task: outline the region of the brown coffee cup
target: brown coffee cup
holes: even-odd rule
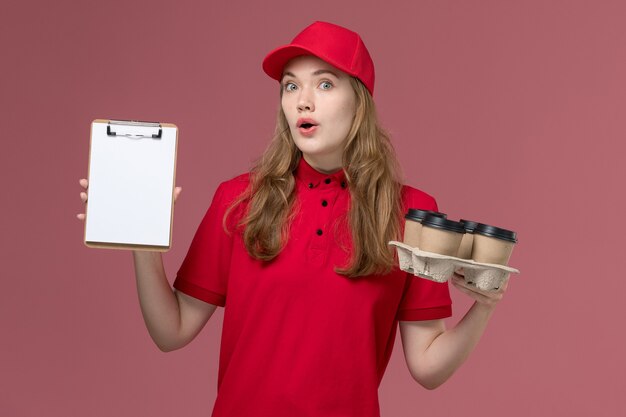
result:
[[[512,231],[485,224],[479,224],[474,229],[474,238],[471,257],[476,262],[502,265],[507,266],[514,247],[517,242],[516,233]]]
[[[464,226],[465,232],[461,241],[458,252],[456,257],[463,259],[471,259],[471,254],[473,243],[474,236],[473,235],[473,231],[478,223],[470,220],[461,219],[459,222]]]
[[[422,228],[422,221],[426,215],[431,214],[445,219],[447,214],[433,211],[410,208],[405,216],[405,226],[403,240],[404,243],[412,247],[419,247]]]
[[[425,251],[450,256],[456,256],[465,231],[461,223],[432,215],[427,215],[422,221],[422,229],[420,239],[420,244],[419,249]]]

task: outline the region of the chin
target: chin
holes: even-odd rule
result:
[[[300,143],[296,142],[297,147],[303,154],[307,154],[313,156],[324,153],[324,149],[319,147],[312,143],[304,143],[304,145],[301,141]]]

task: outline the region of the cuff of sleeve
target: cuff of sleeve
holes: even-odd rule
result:
[[[397,320],[402,321],[410,321],[431,320],[449,317],[452,316],[452,310],[451,305],[445,305],[436,307],[420,309],[404,310],[399,311],[397,316]]]
[[[224,307],[226,297],[222,295],[203,288],[177,277],[173,285],[173,287],[182,292],[188,295],[206,302],[217,306]]]

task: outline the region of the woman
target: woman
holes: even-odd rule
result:
[[[415,381],[432,390],[447,380],[473,350],[507,285],[494,294],[469,287],[456,275],[452,281],[455,287],[477,300],[465,316],[453,329],[447,330],[443,319],[452,315],[448,285],[421,279],[400,270],[389,240],[401,240],[404,213],[410,207],[437,211],[436,202],[430,195],[402,183],[394,151],[386,134],[378,127],[373,100],[374,65],[358,33],[326,22],[315,22],[298,34],[291,44],[272,50],[262,65],[267,74],[280,82],[281,103],[274,140],[250,172],[220,183],[178,272],[172,293],[163,269],[160,253],[133,251],[140,303],[148,331],[161,350],[169,351],[183,347],[197,335],[218,306],[225,306],[216,402],[212,416],[379,416],[377,391],[392,351],[399,321],[406,362]]]

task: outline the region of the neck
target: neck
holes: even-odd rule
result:
[[[327,160],[329,161],[322,161],[317,158],[313,158],[308,155],[303,154],[302,156],[309,165],[317,171],[326,174],[333,174],[341,170],[342,166],[341,162],[333,161]]]

